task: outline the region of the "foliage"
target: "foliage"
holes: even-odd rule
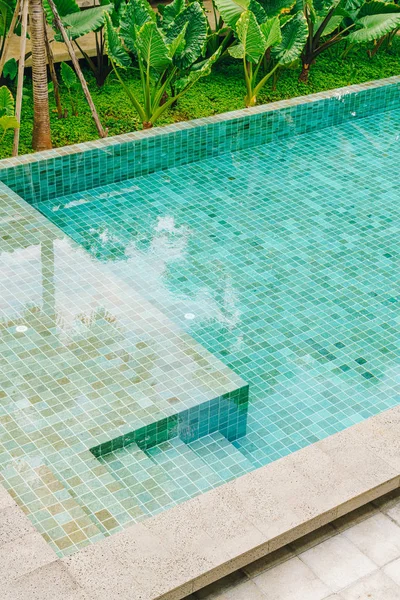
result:
[[[259,92],[279,67],[293,63],[300,56],[308,34],[308,29],[304,16],[300,11],[290,18],[282,22],[278,16],[269,17],[260,3],[255,0],[215,0],[225,22],[233,28],[238,43],[228,49],[232,57],[242,60],[246,87],[245,106],[252,106],[256,103]],[[259,80],[260,66],[267,63],[266,74]]]
[[[400,27],[400,6],[380,0],[330,0],[329,4],[321,0],[297,0],[303,4],[303,11],[308,25],[309,35],[302,54],[303,68],[299,79],[307,81],[310,68],[317,58],[322,53],[343,40],[347,41],[350,46],[356,43],[363,43],[376,40]]]
[[[79,81],[76,75],[74,70],[66,63],[62,62],[60,66],[60,71],[62,80],[68,92],[71,108],[72,114],[77,116],[78,112],[77,103],[75,99],[75,94],[80,86]]]
[[[118,10],[121,0],[115,0],[110,2],[101,0],[100,5],[95,7],[81,10],[75,0],[54,0],[63,24],[71,40],[73,40],[95,76],[99,87],[103,86],[106,79],[111,70],[111,66],[108,61],[104,51],[104,40],[103,29],[105,14],[111,14],[114,21],[117,20]],[[91,32],[95,32],[96,48],[96,58],[94,59],[88,55],[78,40],[83,36]],[[52,12],[47,0],[44,0],[44,6],[48,22],[52,24],[54,20]],[[55,41],[62,41],[62,36],[60,32],[56,31],[55,36]]]
[[[1,0],[0,3],[0,60],[3,55],[6,37],[11,24],[16,5],[16,0]],[[17,63],[14,59],[10,59],[5,64],[3,68],[2,77],[7,78],[11,81],[16,77],[17,71]],[[19,24],[15,28],[14,33],[19,34]]]
[[[121,13],[119,32],[114,26],[110,16],[106,15],[105,35],[107,53],[117,76],[133,107],[138,114],[145,128],[151,127],[169,108],[201,78],[208,74],[221,53],[221,47],[210,57],[198,63],[196,62],[204,53],[207,36],[207,20],[202,7],[197,1],[186,6],[185,2],[174,2],[164,10],[164,15],[157,19],[147,0],[130,0]],[[135,56],[140,74],[142,100],[128,88],[120,74],[119,69],[128,69],[133,65],[129,51]]]
[[[5,62],[2,75],[12,81],[14,80],[17,74],[18,70],[18,64],[14,57]]]
[[[10,90],[6,86],[2,86],[0,89],[0,128],[3,132],[0,138],[0,143],[2,143],[6,133],[9,129],[13,129],[19,128],[19,124],[17,120],[14,115],[14,99]]]
[[[298,81],[298,74],[301,69],[297,67],[282,70],[275,89],[269,84],[260,91],[258,101],[262,103],[280,100],[395,75],[400,72],[400,39],[397,35],[391,48],[383,50],[371,59],[366,52],[366,47],[358,45],[351,50],[345,62],[340,58],[345,47],[343,43],[322,54],[312,71],[307,85]],[[166,111],[157,122],[162,125],[184,120],[203,117],[243,108],[245,91],[241,62],[233,59],[224,58],[222,63],[216,65],[209,77],[201,79],[198,84],[179,99],[176,106]],[[140,122],[116,77],[112,73],[104,88],[98,88],[95,80],[90,71],[86,69],[85,76],[102,123],[109,129],[109,135],[115,135],[129,132],[140,128]],[[67,119],[58,119],[54,100],[50,98],[52,138],[54,147],[97,139],[98,133],[92,120],[84,97],[81,93],[76,99],[78,114]],[[33,112],[32,107],[32,92],[27,78],[23,105],[20,132],[20,154],[32,152],[31,141]],[[131,91],[141,98],[141,85],[131,70],[121,72],[121,76]],[[0,158],[11,156],[13,135],[8,132],[0,148]],[[61,81],[61,94],[68,92]]]

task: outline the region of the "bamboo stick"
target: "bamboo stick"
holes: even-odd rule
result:
[[[67,47],[70,56],[77,75],[79,79],[94,120],[99,134],[102,138],[106,137],[107,133],[102,126],[96,109],[92,99],[85,79],[80,68],[74,49],[60,18],[56,7],[53,0],[47,0],[50,6],[54,16],[55,25],[59,30]]]
[[[15,116],[20,124],[21,118],[22,100],[23,90],[23,85],[25,62],[27,32],[28,10],[28,4],[29,0],[22,0],[21,4],[22,12],[21,37],[20,40],[20,55],[18,65],[18,76],[16,100],[16,105]],[[18,156],[20,128],[14,129],[14,138],[13,143],[12,156]]]
[[[19,17],[20,7],[20,0],[17,0],[15,9],[9,29],[7,33],[5,42],[4,44],[3,53],[0,59],[0,77],[3,71],[4,65],[6,61],[7,53],[10,40],[13,34]]]
[[[48,37],[46,20],[44,11],[43,16],[45,26],[44,30],[45,34],[45,44],[46,48],[47,58],[49,69],[50,74],[53,85],[53,91],[57,109],[58,117],[60,120],[63,116],[63,114],[59,89],[59,85],[55,69],[54,62],[54,57],[50,43]]]

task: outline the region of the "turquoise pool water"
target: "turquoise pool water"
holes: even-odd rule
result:
[[[232,443],[246,459],[243,470],[261,466],[399,403],[398,373],[399,232],[400,212],[398,181],[400,150],[400,109],[322,130],[117,183],[39,203],[35,207],[97,259],[112,266],[113,275],[136,290],[250,384],[250,400],[246,435]]]

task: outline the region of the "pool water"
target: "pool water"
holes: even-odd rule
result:
[[[400,212],[398,177],[400,154],[400,109],[304,135],[124,181],[37,204],[36,208],[99,260],[111,264],[114,275],[130,285],[251,385],[246,435],[232,443],[247,461],[242,471],[265,464],[393,406],[399,403],[398,321],[399,317],[399,234]]]

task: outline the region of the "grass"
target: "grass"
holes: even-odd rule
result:
[[[326,90],[334,88],[400,74],[400,39],[395,39],[391,49],[379,53],[373,58],[369,57],[365,47],[357,47],[342,61],[341,54],[343,49],[339,46],[321,56],[312,68],[308,85],[298,81],[300,67],[282,70],[274,90],[271,84],[267,85],[257,99],[260,104]],[[243,108],[245,92],[241,62],[228,59],[219,63],[210,76],[203,79],[178,101],[177,106],[156,123],[159,125],[207,116]],[[140,123],[114,74],[111,74],[103,89],[98,89],[89,71],[85,72],[93,98],[101,119],[103,126],[108,128],[110,136],[142,128]],[[52,138],[55,147],[96,139],[98,135],[83,94],[80,89],[76,96],[78,115],[59,120],[56,113],[53,97],[50,97]],[[20,154],[32,152],[31,143],[33,112],[31,85],[27,82],[24,98],[20,137]],[[8,132],[0,150],[0,159],[11,155],[13,133]],[[62,90],[63,106],[71,112],[66,90]],[[126,78],[134,90],[137,85],[134,74],[127,74]]]

